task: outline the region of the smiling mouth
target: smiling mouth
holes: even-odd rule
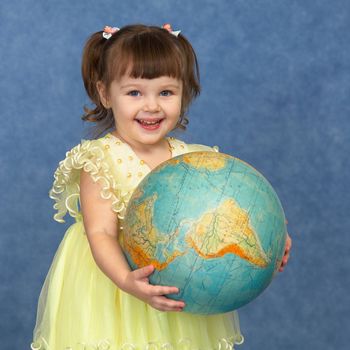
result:
[[[140,119],[136,119],[137,122],[143,126],[148,126],[152,127],[150,126],[155,126],[159,125],[162,121],[163,119],[147,120]]]
[[[136,119],[136,120],[142,129],[146,131],[152,132],[157,130],[160,129],[162,121],[166,118],[154,118],[152,119]]]

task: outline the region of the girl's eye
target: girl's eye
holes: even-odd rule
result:
[[[172,91],[168,90],[165,90],[161,92],[160,95],[165,97],[170,96],[172,95]]]
[[[140,96],[140,91],[136,90],[131,90],[133,91],[130,91],[129,90],[128,95],[133,96]]]

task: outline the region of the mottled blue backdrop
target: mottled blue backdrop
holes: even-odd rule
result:
[[[66,227],[52,220],[52,203],[48,195],[55,167],[66,151],[85,137],[86,129],[80,119],[83,104],[87,103],[80,76],[81,51],[87,36],[107,24],[118,26],[139,22],[158,25],[169,22],[187,36],[197,51],[201,70],[203,93],[191,109],[189,129],[182,137],[187,141],[220,146],[221,150],[248,161],[268,178],[279,195],[289,221],[289,230],[293,238],[293,250],[289,266],[258,299],[240,310],[241,325],[246,341],[240,348],[246,350],[303,349],[349,349],[350,235],[350,164],[348,155],[350,148],[350,2],[345,0],[195,0],[191,1],[165,0],[142,1],[38,0],[3,0],[0,4],[0,114],[1,118],[0,137],[1,230],[0,239],[0,347],[5,350],[28,349],[34,324],[37,299],[46,273]]]

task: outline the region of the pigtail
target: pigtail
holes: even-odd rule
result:
[[[201,90],[200,85],[200,77],[198,61],[194,50],[192,46],[186,38],[180,33],[177,38],[177,42],[180,47],[181,52],[185,55],[183,70],[184,68],[183,76],[188,78],[183,80],[184,83],[183,88],[183,100],[181,113],[180,118],[176,127],[183,130],[186,130],[186,126],[188,125],[189,121],[186,115],[187,111],[191,101],[199,95]]]
[[[189,42],[183,35],[179,34],[178,39],[184,53],[186,57],[186,70],[185,74],[188,78],[188,87],[189,91],[188,92],[191,100],[197,97],[200,93],[200,78],[199,67],[197,57],[194,50],[192,46]]]
[[[98,129],[95,136],[97,136],[105,130],[112,128],[114,124],[113,114],[111,110],[104,107],[101,101],[97,88],[97,82],[103,80],[104,64],[104,55],[106,40],[102,35],[102,31],[95,33],[90,37],[86,43],[83,51],[81,71],[85,89],[89,97],[95,106],[95,108],[89,108],[84,105],[84,114],[81,118],[85,121],[98,123],[100,127]]]

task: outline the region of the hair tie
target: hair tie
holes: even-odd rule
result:
[[[181,30],[175,31],[173,31],[171,25],[168,23],[165,24],[161,27],[166,30],[173,35],[177,37],[178,37],[178,36],[181,32]]]
[[[113,34],[114,34],[120,30],[121,29],[117,27],[105,26],[102,34],[103,38],[107,39],[107,40],[111,38]],[[173,35],[177,37],[181,32],[181,30],[175,31],[173,31],[171,26],[169,23],[162,25],[162,28],[166,30]]]
[[[105,26],[102,34],[103,38],[108,39],[114,34],[121,29],[117,27],[115,27]]]

